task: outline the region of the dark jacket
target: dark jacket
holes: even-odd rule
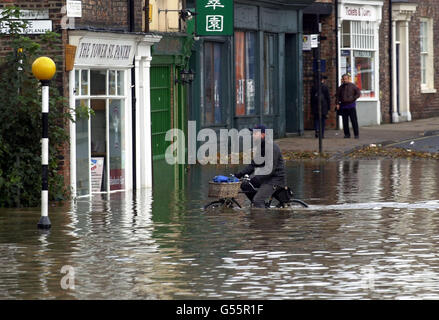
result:
[[[337,90],[336,94],[337,104],[340,104],[341,106],[354,103],[361,95],[361,92],[359,88],[354,85],[355,84],[348,82],[350,83],[345,83],[338,87]]]
[[[282,153],[278,145],[273,141],[273,165],[272,170],[269,174],[265,175],[255,175],[251,180],[257,182],[258,187],[263,184],[269,184],[273,185],[286,186],[286,180],[285,163],[283,158]],[[256,169],[264,167],[264,163],[262,164],[257,164],[253,161],[241,171],[235,174],[236,178],[240,178],[247,174],[250,175],[254,173]],[[261,154],[264,158],[265,154],[265,140],[261,144]]]
[[[326,116],[327,115],[330,108],[330,96],[328,87],[324,84],[322,83],[320,89],[321,87],[321,92],[320,96],[322,111],[322,115]],[[311,90],[311,110],[314,115],[315,115],[319,113],[318,106],[318,91],[316,86],[314,85]]]

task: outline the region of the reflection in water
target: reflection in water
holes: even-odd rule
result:
[[[288,180],[297,197],[310,203],[310,207],[293,210],[250,210],[244,198],[239,199],[245,208],[206,212],[201,209],[207,201],[208,182],[214,175],[231,173],[235,168],[207,167],[174,168],[160,162],[155,163],[155,189],[115,193],[84,198],[50,209],[52,228],[48,233],[41,233],[35,228],[40,214],[38,209],[1,209],[0,215],[0,298],[38,299],[210,299],[214,298],[231,299],[326,299],[343,298],[354,299],[439,298],[439,218],[436,213],[439,207],[437,163],[432,161],[387,161],[304,162],[289,164]],[[75,290],[61,289],[62,267],[68,265],[75,269]]]

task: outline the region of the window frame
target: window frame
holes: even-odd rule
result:
[[[233,112],[233,116],[238,118],[242,118],[259,116],[261,112],[260,107],[258,90],[260,82],[259,73],[259,48],[260,50],[259,41],[259,34],[257,30],[245,29],[234,29],[234,38],[233,61],[233,77],[234,89]],[[247,53],[248,45],[246,39],[247,39],[246,34],[253,34],[254,38],[254,84],[253,82],[254,90],[254,113],[247,113],[247,92],[248,82],[243,86],[245,91],[243,98],[244,109],[245,113],[243,114],[237,114],[237,101],[238,97],[237,86],[237,81],[239,81],[236,76],[237,71],[236,66],[237,61],[236,54],[236,33],[241,31],[244,35],[244,59],[247,59]],[[244,76],[247,80],[247,63],[248,62],[244,61]]]
[[[264,82],[264,88],[262,100],[263,101],[262,112],[263,116],[274,116],[279,114],[278,106],[278,96],[276,93],[279,87],[278,80],[279,73],[278,52],[279,48],[278,41],[278,34],[271,32],[264,32],[264,37],[263,50],[264,54],[263,58]],[[267,68],[265,57],[266,51],[266,40],[271,37],[273,46],[272,57],[268,56],[267,58],[272,61],[272,63],[269,61],[268,69],[269,73],[268,77],[270,81],[268,90],[269,94],[272,94],[272,97],[270,97],[269,104],[271,100],[273,104],[268,110],[270,112],[266,113],[265,106],[266,92],[267,88],[265,83],[266,79],[265,79]],[[270,54],[270,48],[268,48],[268,54]]]
[[[227,61],[226,54],[226,43],[227,42],[208,38],[203,43],[202,62],[203,68],[201,88],[203,94],[201,96],[202,101],[201,120],[201,125],[203,128],[210,127],[222,127],[226,125],[226,107],[225,109],[226,100],[224,96],[226,79],[226,74],[223,72],[220,73],[221,86],[218,93],[219,97],[220,105],[221,121],[218,123],[206,123],[205,119],[206,113],[206,103],[205,99],[206,93],[206,78],[205,61],[206,57],[205,53],[206,47],[206,43],[210,43],[214,45],[219,45],[221,58],[220,65],[220,69],[224,71]]]
[[[341,42],[339,48],[339,57],[345,56],[348,64],[346,66],[346,73],[342,69],[341,63],[339,67],[340,74],[349,73],[352,81],[355,85],[356,72],[356,68],[354,64],[356,58],[355,56],[355,52],[362,51],[371,53],[373,70],[371,77],[371,85],[374,90],[361,90],[362,94],[359,99],[362,101],[375,101],[379,99],[378,65],[379,55],[379,42],[375,21],[349,20],[343,20],[340,28]],[[345,33],[345,26],[349,26],[349,31]],[[345,46],[345,41],[348,40],[350,46]],[[349,55],[342,54],[343,51],[348,51]]]
[[[88,179],[89,183],[88,194],[78,194],[77,189],[77,185],[73,186],[75,191],[75,198],[88,197],[97,194],[108,194],[118,192],[122,192],[131,188],[132,186],[128,175],[127,164],[131,163],[131,145],[127,139],[126,135],[129,134],[129,120],[131,116],[129,105],[129,98],[127,86],[130,80],[129,75],[129,69],[116,67],[110,68],[107,67],[103,68],[91,66],[87,67],[76,67],[72,72],[74,78],[73,85],[73,94],[72,98],[74,108],[71,109],[72,119],[75,119],[71,124],[72,128],[75,132],[74,139],[71,136],[71,144],[75,144],[75,159],[71,164],[75,166],[74,171],[77,176],[78,169],[76,166],[76,116],[75,110],[77,101],[86,101],[88,109],[91,109],[91,100],[105,100],[106,144],[105,168],[107,176],[106,191],[92,192],[91,167],[88,171],[89,175]],[[124,181],[124,188],[120,189],[112,190],[110,182],[110,160],[111,156],[110,149],[110,132],[109,115],[110,101],[117,100],[123,101],[124,119],[122,126],[125,130],[123,139],[124,149],[125,159],[121,160],[125,164]],[[91,70],[96,71],[106,71],[105,94],[91,94]],[[92,115],[87,119],[88,125],[88,150],[89,164],[91,161],[92,156],[91,145],[91,119]],[[115,70],[114,86],[115,94],[110,94],[110,72]],[[83,88],[82,84],[83,80],[83,72],[85,70],[87,81],[86,87],[88,92],[82,93]],[[119,80],[120,74],[124,84],[120,88],[123,94],[119,94]],[[71,183],[78,183],[76,175]]]
[[[421,17],[420,20],[420,25],[419,40],[420,44],[419,48],[420,52],[420,84],[422,93],[432,93],[436,92],[434,81],[434,50],[433,23],[433,18]],[[426,31],[426,34],[423,32]]]

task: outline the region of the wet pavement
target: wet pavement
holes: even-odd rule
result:
[[[338,159],[342,158],[347,154],[353,151],[373,144],[385,146],[397,144],[408,140],[408,145],[402,143],[400,147],[411,147],[410,142],[417,139],[439,134],[439,116],[433,118],[423,119],[397,123],[385,124],[374,126],[360,127],[360,139],[344,139],[343,130],[338,130],[330,129],[325,132],[325,139],[322,140],[322,151],[334,159]],[[287,152],[319,152],[319,140],[315,138],[313,130],[305,130],[304,136],[293,136],[286,138],[278,139],[277,141],[282,151]],[[435,148],[427,148],[431,150]]]
[[[406,140],[406,141],[388,145],[388,147],[402,148],[410,150],[418,151],[422,152],[437,153],[439,152],[439,135],[430,135],[432,136],[428,136],[420,138]]]
[[[134,193],[113,193],[107,196],[96,196],[49,208],[52,227],[48,234],[39,232],[36,227],[40,214],[39,209],[0,209],[0,299],[37,299],[374,299],[439,299],[439,173],[437,160],[398,160],[312,161],[288,163],[288,180],[298,198],[311,204],[308,209],[252,211],[243,197],[237,200],[246,206],[242,209],[228,209],[206,212],[202,208],[207,202],[207,183],[214,175],[232,172],[234,168],[207,166],[193,166],[186,172],[156,161],[154,171],[160,174],[153,192],[145,190]],[[63,265],[74,269],[74,288],[63,289]]]

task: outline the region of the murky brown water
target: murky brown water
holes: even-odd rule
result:
[[[118,193],[106,197],[83,198],[63,206],[49,208],[52,227],[49,233],[40,233],[36,227],[40,214],[39,209],[0,210],[0,299],[48,299],[300,299],[356,299],[439,298],[439,170],[437,161],[372,161],[318,162],[294,163],[288,167],[288,180],[299,198],[311,204],[310,208],[291,211],[269,210],[265,212],[252,211],[248,209],[207,212],[200,209],[207,201],[207,181],[215,175],[226,171],[213,167],[195,167],[185,175],[158,163],[155,167],[156,175],[154,192]],[[75,289],[63,289],[61,283],[66,274],[60,272],[63,266],[73,266]]]

